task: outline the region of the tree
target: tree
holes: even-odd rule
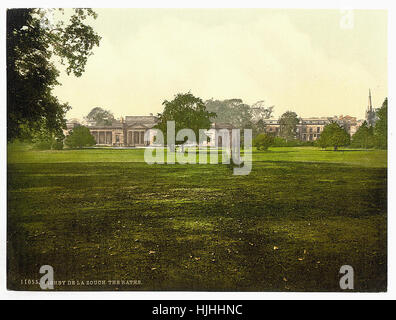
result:
[[[265,101],[263,100],[259,100],[261,101],[258,101],[251,106],[253,121],[258,121],[264,119],[269,119],[272,115],[274,110],[274,106],[268,107],[265,106]]]
[[[257,136],[254,140],[253,144],[257,149],[258,150],[267,150],[274,142],[274,137],[271,135],[263,133],[262,133],[258,135]]]
[[[372,148],[374,145],[374,134],[373,127],[369,127],[366,121],[363,122],[363,123],[352,137],[352,139],[351,146],[359,148],[363,148],[367,149],[368,148]]]
[[[271,118],[272,115],[274,110],[274,106],[268,107],[265,106],[265,102],[262,100],[258,101],[251,106],[252,120],[252,129],[253,137],[256,137],[258,134],[267,132],[266,131],[266,124],[264,120],[267,119]]]
[[[94,107],[89,113],[85,118],[85,119],[89,121],[93,121],[98,125],[102,125],[106,126],[107,125],[111,125],[114,120],[114,115],[108,110],[104,110],[103,108],[99,107]]]
[[[207,110],[216,113],[216,117],[210,120],[216,122],[231,123],[235,128],[244,129],[252,129],[253,138],[255,137],[260,133],[265,133],[265,124],[264,119],[267,119],[271,117],[273,113],[274,106],[266,107],[263,100],[258,101],[251,106],[247,104],[243,103],[242,99],[215,100],[211,99],[205,102]],[[241,133],[241,138],[243,141],[244,132],[243,130]]]
[[[44,150],[58,150],[63,149],[63,141],[65,137],[63,133],[56,135],[54,133],[43,127],[33,133],[33,136],[31,140],[33,142],[33,146],[35,149]]]
[[[49,9],[8,9],[7,14],[7,137],[9,142],[18,138],[25,139],[32,139],[34,132],[43,128],[57,135],[65,126],[65,114],[70,108],[69,104],[59,102],[52,92],[55,86],[59,85],[57,79],[60,74],[54,63],[54,57],[66,66],[67,75],[73,73],[77,78],[83,74],[88,57],[92,54],[93,47],[99,45],[100,38],[89,25],[84,24],[84,20],[90,17],[96,18],[96,13],[90,9],[73,9],[69,19],[60,18]],[[54,13],[63,13],[61,8]],[[55,22],[50,21],[51,13]]]
[[[167,129],[167,121],[175,121],[175,128],[176,132],[186,128],[193,130],[196,137],[199,137],[199,129],[209,129],[211,124],[211,118],[216,116],[215,113],[207,111],[203,101],[189,92],[185,94],[178,93],[172,101],[165,100],[163,103],[164,107],[163,114],[159,113],[158,116],[159,120],[155,128],[159,129],[163,132],[165,141],[166,141]],[[176,141],[176,144],[182,144],[186,142],[187,138],[183,141]]]
[[[206,108],[207,110],[216,114],[212,120],[215,122],[229,123],[238,128],[245,128],[251,125],[251,121],[252,117],[250,106],[244,103],[243,103],[242,99],[229,99],[221,101],[222,100],[214,100],[213,99],[205,101]]]
[[[376,112],[377,118],[374,129],[375,141],[377,147],[382,149],[386,149],[387,147],[387,103],[388,101],[386,97],[380,109]]]
[[[72,131],[66,138],[65,141],[65,145],[69,147],[70,148],[80,148],[95,145],[96,143],[94,136],[90,133],[90,131],[87,127],[83,126],[76,126]]]
[[[317,141],[318,146],[325,148],[329,146],[330,146],[334,147],[334,151],[338,151],[338,147],[350,145],[350,137],[346,130],[341,127],[340,125],[335,122],[332,122],[324,127],[323,131],[320,136],[320,137]]]
[[[252,129],[253,137],[255,137],[261,133],[265,133],[266,125],[263,119],[259,119],[258,121],[253,123]]]
[[[280,117],[279,121],[280,127],[280,136],[283,137],[286,141],[295,139],[296,137],[297,129],[297,125],[299,122],[299,120],[296,113],[291,111],[287,111]]]
[[[323,137],[323,133],[318,140],[317,138],[317,140],[314,143],[314,144],[323,149],[325,149],[330,146],[330,145],[327,139],[325,138],[327,137]]]
[[[270,118],[273,112],[273,107],[264,107],[264,101],[259,101],[254,104],[250,106],[244,103],[242,99],[237,99],[215,100],[211,99],[204,102],[205,103],[207,110],[215,113],[217,115],[212,120],[216,122],[230,123],[237,128],[243,129],[250,128],[255,129],[255,124],[261,119],[266,119]]]

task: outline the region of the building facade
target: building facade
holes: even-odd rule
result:
[[[206,137],[207,137],[206,141],[201,142],[200,145],[204,146],[213,147],[222,147],[227,145],[227,143],[230,147],[232,143],[232,129],[236,128],[232,125],[228,123],[222,123],[216,122],[211,124],[211,128],[205,132]]]
[[[304,141],[314,141],[318,139],[325,126],[332,121],[328,118],[301,118],[297,124],[296,133],[296,139]],[[266,133],[272,134],[276,136],[280,136],[280,125],[279,120],[273,119],[264,120]]]
[[[155,134],[154,126],[158,123],[158,118],[152,115],[148,116],[127,116],[123,119],[113,121],[111,125],[97,125],[94,123],[81,123],[76,119],[72,119],[67,122],[67,130],[64,131],[65,135],[69,134],[73,128],[80,125],[84,125],[88,128],[95,139],[97,147],[98,146],[131,147],[142,147],[151,146],[154,144]],[[200,144],[203,146],[216,147],[220,147],[226,144],[227,140],[231,145],[232,137],[231,131],[234,127],[227,123],[212,123],[210,129],[205,132],[207,139]],[[146,133],[148,133],[149,141],[145,143],[144,138]],[[224,131],[223,129],[227,129],[229,131]]]
[[[93,135],[98,146],[125,146],[138,147],[147,146],[153,143],[154,137],[153,133],[150,135],[150,130],[155,126],[158,120],[155,116],[126,116],[125,119],[121,118],[120,120],[115,121],[109,126],[102,126],[92,125],[88,127],[92,135]],[[149,131],[149,138],[150,142],[145,142],[144,138],[146,131]]]
[[[322,117],[300,118],[296,130],[296,139],[304,141],[314,141],[320,138],[320,136],[324,129],[326,125],[332,122],[336,122],[346,130],[351,136],[357,131],[358,127],[362,124],[363,120],[357,120],[356,117],[346,116],[340,115],[342,116],[326,117]],[[272,134],[276,136],[280,136],[280,125],[279,120],[275,119],[264,119],[266,133]]]
[[[126,116],[125,119],[121,118],[120,120],[113,121],[112,125],[104,125],[100,126],[96,125],[89,125],[87,126],[94,137],[97,145],[100,146],[119,146],[140,147],[147,146],[153,143],[154,139],[154,134],[151,130],[156,124],[158,120],[156,116]],[[149,131],[149,142],[144,142],[144,136],[147,131]]]

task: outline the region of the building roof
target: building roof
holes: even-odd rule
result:
[[[211,124],[211,128],[214,129],[231,129],[235,128],[232,124],[228,123],[215,122]]]
[[[149,123],[155,124],[158,122],[158,118],[155,116],[125,116],[125,122],[129,124],[130,123],[151,124]]]
[[[125,122],[128,127],[139,128],[145,128],[149,129],[153,127],[157,124],[158,120],[159,119],[155,116],[149,115],[151,116],[125,116]]]
[[[118,120],[114,120],[111,125],[89,125],[88,128],[93,129],[111,129],[118,128],[122,129],[123,127],[123,126],[122,122]]]

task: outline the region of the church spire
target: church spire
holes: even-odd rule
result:
[[[372,104],[371,95],[371,91],[369,88],[368,106],[368,111],[370,111],[371,113],[372,109]]]
[[[375,111],[372,106],[371,91],[371,89],[369,89],[368,104],[367,110],[366,113],[366,120],[369,126],[373,126],[375,123]]]

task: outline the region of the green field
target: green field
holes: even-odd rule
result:
[[[336,152],[307,147],[293,148],[272,148],[267,152],[254,152],[252,172],[246,176],[234,176],[229,165],[147,165],[143,159],[144,150],[87,149],[83,150],[35,151],[11,145],[8,149],[8,288],[18,290],[40,290],[38,283],[28,284],[27,280],[39,280],[39,266],[47,264],[54,267],[55,280],[79,280],[80,286],[56,286],[55,290],[149,290],[272,291],[339,291],[339,267],[348,264],[355,269],[355,291],[385,291],[387,279],[387,152],[379,150],[358,151],[345,149]],[[87,286],[85,282],[95,280],[139,280],[140,283],[93,285]]]

